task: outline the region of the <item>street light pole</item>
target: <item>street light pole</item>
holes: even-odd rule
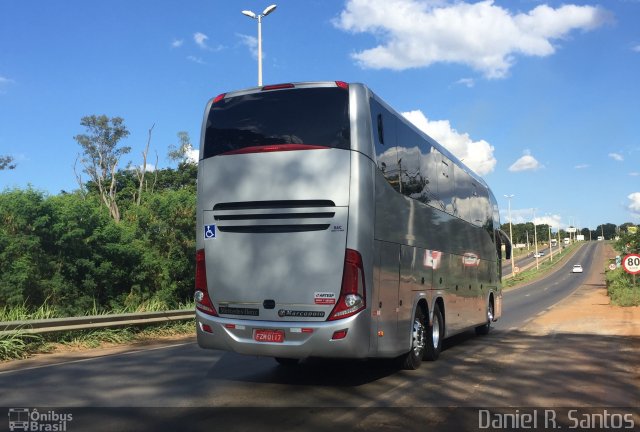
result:
[[[262,86],[262,33],[261,29],[262,23],[262,18],[268,15],[274,11],[278,7],[274,4],[264,9],[264,11],[260,14],[256,14],[253,12],[248,10],[244,10],[241,12],[242,14],[258,21],[258,86]]]
[[[511,199],[515,196],[512,194],[510,195],[504,195],[508,200],[509,227],[510,231],[509,233],[510,237],[511,247],[511,266],[512,270],[511,277],[515,277],[515,266],[514,259],[515,253],[514,255],[515,250],[513,242],[512,229],[511,206]]]
[[[561,254],[562,250],[561,241],[560,230],[560,226],[558,226],[557,238],[558,246],[558,254]]]
[[[536,269],[539,270],[539,256],[538,251],[537,236],[537,232],[535,220],[535,209],[533,209],[533,215],[534,235],[535,251],[536,265]]]
[[[549,240],[550,258],[550,262],[554,261],[553,260],[553,251],[551,241],[552,232],[551,231],[551,226],[549,224]]]

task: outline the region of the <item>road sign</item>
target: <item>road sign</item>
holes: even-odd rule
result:
[[[519,273],[520,269],[520,268],[516,266],[515,268],[514,266],[514,273]]]
[[[640,254],[630,254],[625,256],[622,262],[623,267],[626,272],[634,275],[640,273]]]
[[[609,270],[613,270],[612,271],[616,269],[616,264],[613,264],[613,263],[609,265]]]

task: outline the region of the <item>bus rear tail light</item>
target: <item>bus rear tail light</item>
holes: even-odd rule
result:
[[[366,288],[362,258],[359,252],[351,249],[346,249],[341,290],[339,298],[335,306],[328,319],[330,321],[346,318],[354,315],[362,310],[366,308]]]
[[[329,149],[330,147],[325,146],[302,144],[277,144],[275,145],[251,146],[225,152],[219,155],[231,155],[255,153],[280,152],[285,151],[315,150],[320,149]]]
[[[197,309],[209,315],[216,316],[218,315],[208,293],[207,287],[206,266],[205,253],[204,249],[196,250],[196,263],[195,286],[194,300],[195,300]]]
[[[295,85],[291,83],[284,83],[286,84],[281,84],[269,85],[263,86],[261,90],[264,91],[276,90],[285,89],[295,88]]]

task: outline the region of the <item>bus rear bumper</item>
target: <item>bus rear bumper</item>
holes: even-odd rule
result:
[[[370,341],[370,321],[366,311],[342,320],[319,322],[281,322],[231,319],[210,316],[196,310],[197,332],[198,345],[203,348],[230,351],[248,355],[290,358],[322,357],[327,358],[365,358],[369,356]],[[267,334],[271,337],[278,333],[282,336],[282,341],[256,341],[257,333]]]

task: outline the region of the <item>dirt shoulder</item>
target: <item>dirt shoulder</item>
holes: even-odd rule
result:
[[[610,258],[615,258],[616,253],[609,244],[599,248],[594,263],[601,263],[597,271],[589,272],[580,288],[574,293],[528,324],[526,330],[535,334],[573,333],[621,336],[640,336],[640,307],[622,307],[611,305],[604,279],[604,269]]]
[[[583,407],[640,407],[640,311],[640,307],[620,307],[611,305],[607,295],[603,269],[610,258],[615,257],[615,253],[609,245],[603,245],[598,248],[593,270],[585,274],[583,284],[571,295],[531,321],[523,328],[509,333],[494,342],[495,357],[488,362],[489,374],[476,391],[476,396],[468,401],[500,406],[507,402],[512,406]]]

